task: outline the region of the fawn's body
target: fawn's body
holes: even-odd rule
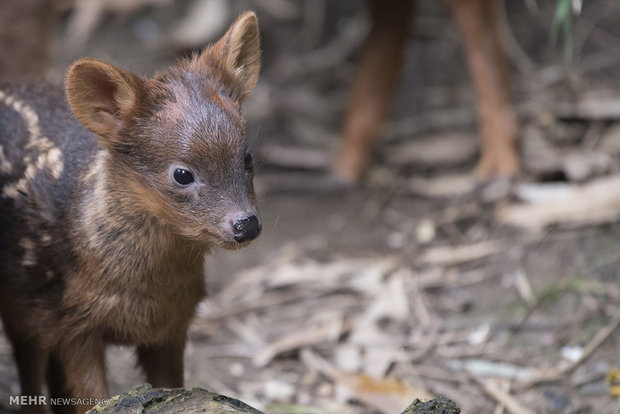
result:
[[[369,0],[372,25],[366,40],[358,70],[353,86],[343,130],[343,140],[337,157],[334,163],[334,171],[342,181],[352,183],[361,180],[371,160],[374,146],[389,111],[391,101],[397,84],[411,19],[411,14],[415,0]],[[462,35],[477,101],[479,131],[481,139],[481,157],[477,167],[478,177],[485,179],[501,176],[511,177],[517,174],[519,166],[516,144],[518,129],[517,118],[511,102],[509,66],[501,40],[498,17],[498,0],[443,0],[449,7]]]
[[[222,40],[193,59],[184,61],[148,80],[90,58],[75,62],[67,74],[67,104],[61,90],[47,85],[13,86],[0,84],[0,296],[0,314],[13,347],[24,395],[39,395],[46,375],[51,396],[102,397],[107,395],[104,358],[105,343],[136,344],[137,356],[149,382],[156,386],[183,386],[183,353],[187,329],[199,300],[204,296],[203,257],[213,245],[237,249],[256,237],[260,231],[252,182],[252,166],[239,107],[256,82],[259,66],[258,34],[255,15],[247,12],[238,19]],[[42,407],[28,407],[35,412]]]

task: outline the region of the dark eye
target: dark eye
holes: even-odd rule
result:
[[[244,162],[244,166],[246,170],[246,171],[250,172],[253,171],[253,159],[250,153],[248,153],[245,155]]]
[[[179,184],[185,186],[190,184],[194,182],[194,178],[192,174],[190,172],[186,170],[181,168],[178,168],[174,170],[173,175],[174,180]]]

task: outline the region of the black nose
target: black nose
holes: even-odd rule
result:
[[[233,223],[234,235],[234,239],[239,243],[252,240],[256,238],[261,231],[260,224],[258,218],[254,215],[240,219]]]

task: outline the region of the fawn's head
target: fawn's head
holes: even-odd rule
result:
[[[243,13],[219,41],[193,58],[182,61],[148,80],[96,59],[81,59],[69,68],[66,78],[67,97],[72,110],[80,122],[100,137],[100,142],[109,154],[108,161],[109,175],[122,182],[122,193],[137,195],[136,202],[169,225],[179,234],[194,241],[234,248],[257,237],[260,231],[253,185],[253,165],[245,134],[245,124],[240,112],[240,105],[256,84],[260,67],[260,54],[257,19],[253,12]]]

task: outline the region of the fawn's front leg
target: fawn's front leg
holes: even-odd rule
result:
[[[105,344],[101,337],[78,337],[60,344],[58,353],[60,361],[65,368],[66,381],[67,387],[72,397],[84,400],[99,399],[108,397],[108,392],[105,371]],[[92,408],[93,404],[82,404],[77,406],[77,412],[81,414]]]
[[[20,381],[21,395],[32,397],[37,397],[42,395],[42,388],[47,360],[48,356],[48,352],[39,339],[26,329],[30,321],[26,320],[24,313],[21,309],[11,306],[11,303],[6,296],[0,294],[0,302],[2,313],[2,320],[4,328],[13,350],[13,356],[17,366]],[[21,409],[21,413],[34,414],[46,413],[43,405],[24,405]]]
[[[354,183],[360,181],[366,171],[371,158],[375,144],[388,113],[398,80],[411,17],[412,2],[408,0],[373,0],[369,2],[372,25],[364,45],[361,59],[353,86],[348,108],[345,118],[342,144],[333,166],[336,176],[345,183]]]
[[[138,362],[142,367],[146,375],[147,381],[154,387],[159,387],[176,388],[183,387],[183,376],[184,372],[183,365],[183,359],[185,344],[185,337],[165,343],[153,345],[141,345],[137,347]]]
[[[68,401],[72,397],[67,386],[65,368],[56,352],[51,352],[49,356],[46,375],[47,379],[47,384],[51,408],[54,414],[73,414],[76,412],[75,407],[63,402]]]
[[[26,337],[19,337],[11,334],[10,330],[5,326],[8,335],[12,345],[15,359],[19,374],[21,390],[21,396],[38,397],[42,395],[42,387],[44,376],[47,357],[47,354],[38,342],[36,338]],[[21,412],[25,414],[42,414],[46,412],[43,405],[22,405]]]
[[[504,48],[502,44],[498,18],[498,0],[446,0],[461,31],[464,41],[470,73],[473,79],[477,100],[479,127],[482,140],[482,153],[476,172],[480,178],[487,179],[497,175],[511,177],[519,172],[519,162],[516,146],[518,130],[517,118],[511,101],[509,67]]]

